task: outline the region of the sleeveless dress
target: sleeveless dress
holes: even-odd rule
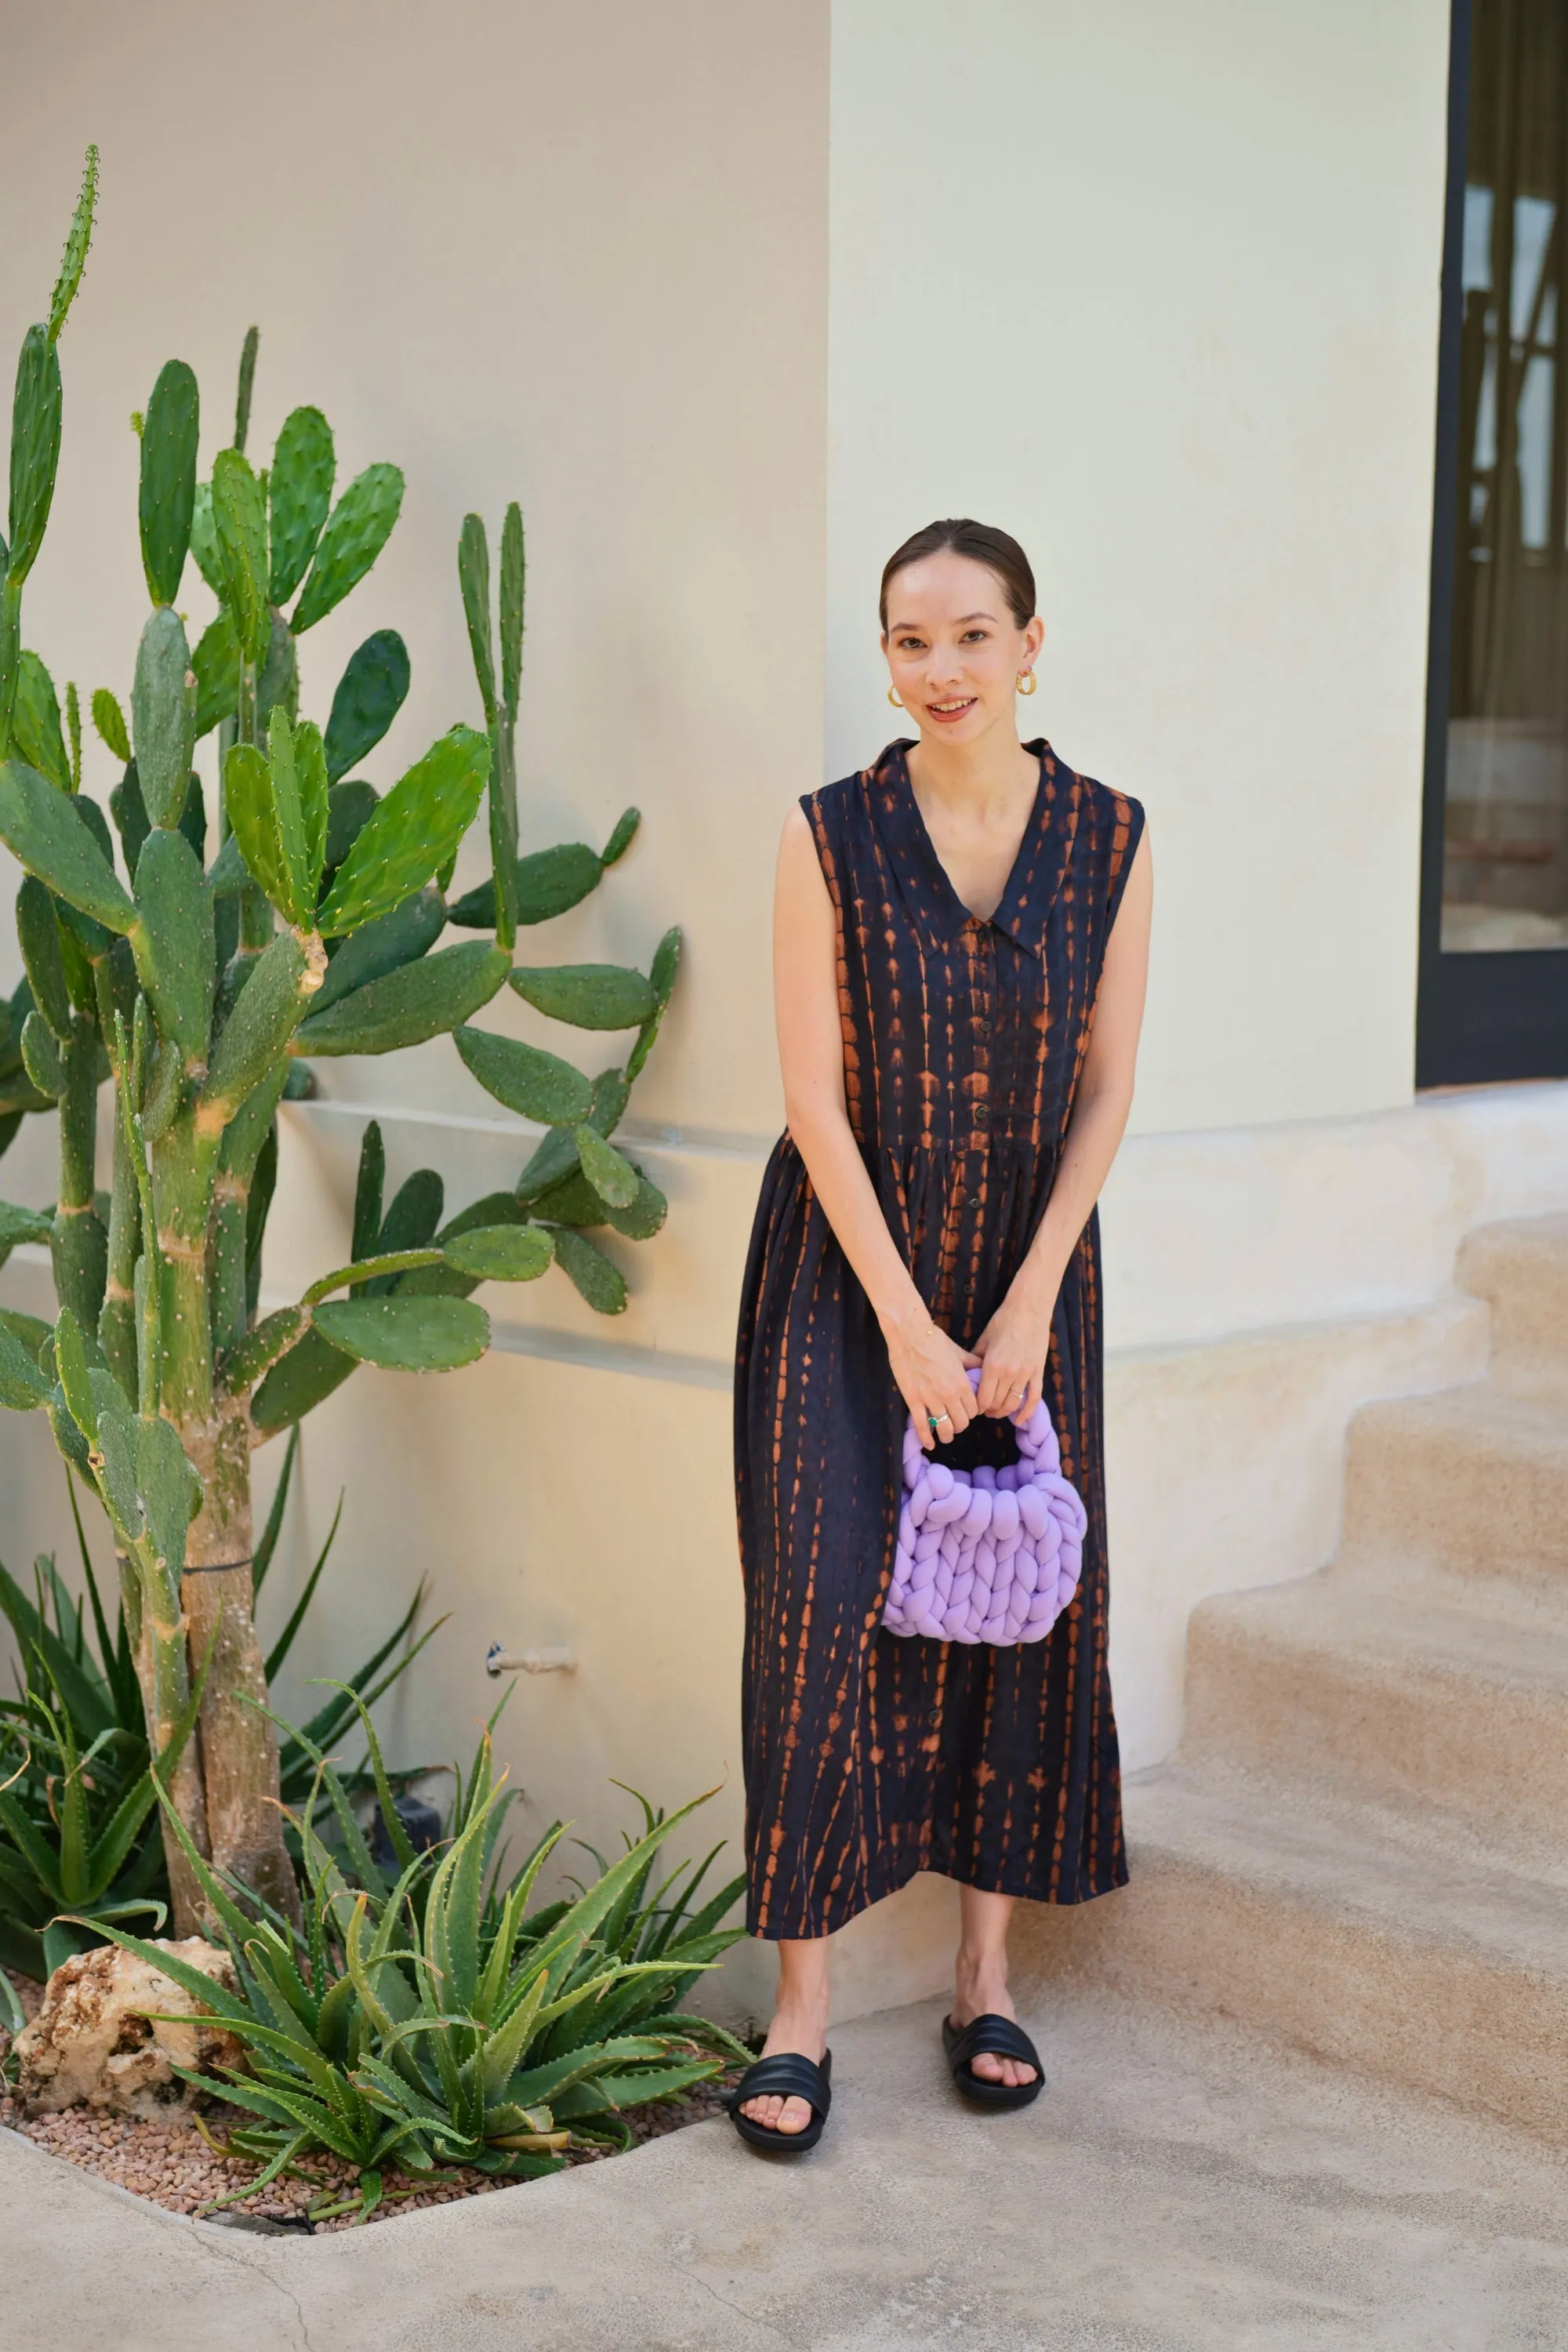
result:
[[[1012,1895],[1073,1904],[1125,1884],[1118,1746],[1109,1683],[1099,1225],[1092,1215],[1070,1260],[1054,1313],[1044,1390],[1068,1476],[1089,1513],[1079,1593],[1044,1640],[1006,1649],[896,1636],[879,1628],[895,1549],[905,1411],[871,1306],[836,1241],[787,1132],[767,1163],[745,1272],[735,1397],[736,1486],[747,1617],[742,1713],[750,1932],[774,1939],[824,1936],[924,1870]],[[1002,900],[989,922],[971,916],[946,878],[914,798],[901,740],[866,771],[803,799],[834,907],[848,1117],[888,1223],[935,1321],[970,1346],[1003,1299],[1047,1206],[1089,1036],[1103,954],[1144,821],[1139,803],[1071,771],[1040,739],[1037,798]],[[1010,1424],[984,1421],[937,1458],[1012,1460]]]

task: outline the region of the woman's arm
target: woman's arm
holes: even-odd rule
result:
[[[1065,1272],[1107,1177],[1124,1131],[1132,1099],[1136,1055],[1145,996],[1152,896],[1151,849],[1146,827],[1126,881],[1105,953],[1088,1051],[1079,1075],[1068,1134],[1044,1217],[1005,1300],[975,1344],[984,1366],[977,1400],[982,1412],[1025,1421],[1039,1400],[1054,1310]]]
[[[891,1372],[929,1451],[928,1415],[947,1412],[943,1440],[968,1424],[976,1407],[964,1369],[977,1360],[960,1349],[934,1324],[893,1241],[849,1123],[846,1099],[842,1031],[838,1002],[836,914],[805,813],[797,806],[787,818],[780,849],[775,902],[774,965],[776,1022],[788,1127],[833,1233],[871,1303],[888,1345]]]

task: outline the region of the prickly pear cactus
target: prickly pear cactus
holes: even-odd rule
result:
[[[598,1312],[625,1307],[626,1280],[593,1230],[645,1240],[663,1223],[664,1199],[614,1138],[669,999],[680,940],[667,933],[648,970],[517,963],[517,933],[581,902],[631,845],[639,818],[627,810],[601,853],[576,843],[519,857],[515,745],[522,664],[525,540],[517,505],[504,518],[495,605],[483,523],[464,520],[458,564],[484,725],[456,725],[384,791],[360,773],[407,696],[409,656],[392,629],[367,636],[336,685],[324,727],[300,715],[300,638],[365,579],[397,520],[405,484],[395,466],[371,464],[338,492],[335,439],[320,410],[295,408],[261,471],[246,456],[258,338],[246,339],[233,437],[199,480],[199,387],[183,361],[163,366],[140,419],[138,528],[149,601],[124,704],[108,687],[92,693],[91,720],[121,771],[105,814],[83,792],[77,689],[60,705],[45,663],[22,645],[22,590],[47,529],[60,452],[63,406],[58,342],[83,272],[98,191],[92,150],[47,320],[24,337],[13,409],[8,543],[0,545],[0,836],[24,868],[16,911],[26,977],[0,1013],[0,1152],[29,1113],[58,1111],[59,1187],[47,1211],[0,1203],[0,1250],[47,1242],[59,1308],[53,1327],[0,1309],[0,1407],[47,1413],[61,1454],[100,1500],[113,1530],[152,1738],[195,1846],[279,1908],[298,1906],[279,1824],[277,1760],[252,1617],[250,1454],[366,1364],[421,1373],[473,1362],[490,1340],[478,1286],[563,1274]],[[446,1215],[440,1179],[416,1170],[386,1200],[384,1139],[366,1129],[350,1257],[290,1303],[259,1313],[265,1229],[277,1167],[279,1103],[308,1089],[311,1058],[391,1052],[448,1034],[479,1087],[545,1131],[512,1189]],[[624,1064],[589,1078],[569,1060],[487,1031],[474,1017],[507,984],[549,1018],[632,1038]],[[491,878],[449,904],[452,866],[486,806]],[[217,606],[193,645],[179,604],[191,558]],[[199,1924],[199,1895],[182,1851],[170,1841],[177,1934]],[[111,1081],[107,1196],[96,1190],[100,1087]],[[205,787],[195,761],[216,730],[216,753]]]

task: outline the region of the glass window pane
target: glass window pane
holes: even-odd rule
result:
[[[1447,953],[1568,946],[1568,370],[1558,363],[1557,331],[1568,192],[1568,0],[1475,0],[1463,249],[1457,559],[1446,793],[1442,948]]]

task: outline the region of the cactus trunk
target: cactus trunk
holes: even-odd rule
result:
[[[186,1627],[181,1615],[178,1575],[172,1570],[127,1560],[123,1568],[135,1589],[136,1662],[153,1755],[163,1751],[188,1701],[190,1685]],[[169,1795],[195,1847],[205,1855],[210,1853],[202,1761],[195,1740],[187,1740],[171,1780]],[[205,1923],[200,1888],[189,1862],[165,1816],[163,1838],[176,1937],[202,1932]]]
[[[251,1435],[247,1416],[237,1410],[200,1425],[177,1424],[187,1454],[203,1483],[204,1501],[187,1533],[183,1595],[189,1654],[195,1671],[212,1651],[199,1720],[201,1769],[204,1785],[209,1856],[285,1916],[300,1920],[298,1886],[283,1842],[276,1738],[267,1715],[268,1684],[253,1618],[252,1517],[249,1470]],[[192,1933],[176,1901],[176,1934]]]

